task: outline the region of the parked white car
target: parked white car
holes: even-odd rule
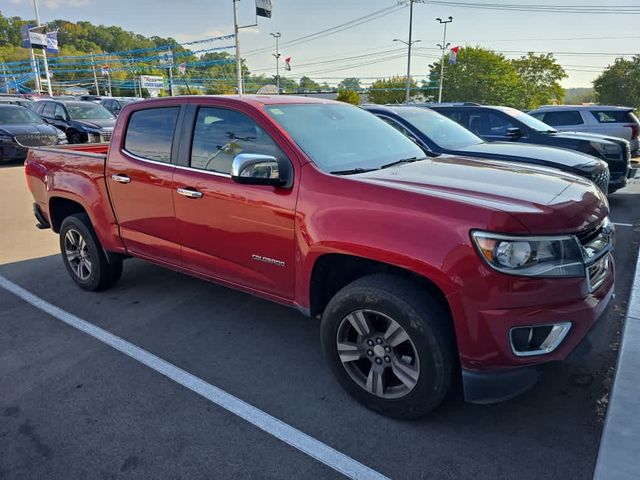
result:
[[[639,145],[640,123],[632,108],[626,107],[595,105],[562,105],[560,106],[545,106],[529,112],[529,114],[547,124],[561,131],[571,131],[591,133],[620,137],[629,141],[632,155],[638,155]]]

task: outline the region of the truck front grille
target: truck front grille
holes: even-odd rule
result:
[[[112,131],[109,131],[105,132],[101,132],[100,138],[101,136],[101,142],[107,143],[110,142],[112,135],[113,132]]]
[[[595,174],[592,179],[593,183],[606,195],[608,192],[608,187],[610,179],[609,169],[607,168]]]
[[[58,136],[51,134],[21,134],[14,137],[17,142],[21,145],[28,147],[50,146],[57,144],[58,140]]]

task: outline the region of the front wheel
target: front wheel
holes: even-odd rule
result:
[[[446,309],[426,291],[407,279],[392,275],[380,274],[361,278],[343,288],[332,298],[324,312],[321,325],[321,335],[323,350],[330,367],[345,390],[367,407],[387,416],[406,419],[420,417],[436,407],[448,393],[456,363],[454,336],[450,317]]]
[[[113,285],[120,277],[122,273],[122,260],[118,258],[112,258],[108,259],[96,235],[89,218],[85,213],[68,216],[63,220],[60,230],[60,247],[64,264],[69,274],[76,284],[85,290],[94,291],[105,289]]]

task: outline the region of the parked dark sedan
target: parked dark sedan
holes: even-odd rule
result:
[[[47,122],[65,132],[69,143],[96,143],[109,142],[115,125],[115,117],[101,105],[90,101],[48,99],[37,101],[33,109],[37,113]]]
[[[53,126],[49,125],[30,110],[22,106],[9,104],[0,104],[0,161],[23,161],[26,157],[27,147],[40,146],[48,146],[66,142],[66,137],[64,133]]]
[[[425,104],[421,106],[430,108],[452,119],[487,141],[504,141],[544,145],[569,149],[595,156],[607,162],[610,172],[609,192],[611,193],[625,186],[632,175],[630,164],[630,145],[626,140],[609,136],[572,132],[559,132],[552,127],[519,110],[507,107],[488,106],[469,104]]]
[[[137,101],[142,100],[135,97],[124,97],[122,98],[103,98],[98,102],[102,105],[117,117],[120,113],[123,107],[128,104]]]
[[[409,106],[396,106],[364,105],[362,108],[376,115],[402,132],[425,150],[437,154],[449,154],[496,160],[503,160],[555,168],[587,178],[595,183],[602,191],[607,192],[609,183],[609,171],[605,162],[592,156],[569,150],[542,146],[506,143],[488,143],[450,119],[431,110]]]

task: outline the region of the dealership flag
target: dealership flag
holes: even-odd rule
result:
[[[453,65],[457,63],[457,56],[460,48],[461,47],[457,46],[450,49],[449,62],[449,64]]]
[[[185,62],[178,64],[178,70],[181,75],[184,75],[186,72],[186,62]]]
[[[47,39],[47,43],[46,52],[49,53],[57,53],[59,52],[58,45],[58,41],[57,34],[58,36],[58,31],[54,31],[52,32],[48,32],[46,35]]]
[[[285,63],[285,70],[290,71],[291,69],[291,57],[289,56],[284,59]]]
[[[272,0],[256,0],[256,15],[264,17],[271,18],[272,14]]]

